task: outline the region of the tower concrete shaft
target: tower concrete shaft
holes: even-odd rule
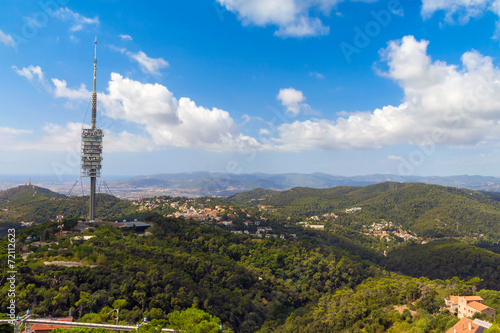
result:
[[[96,126],[97,100],[96,83],[97,63],[96,51],[97,45],[97,39],[95,43],[94,64],[93,79],[92,106],[92,125],[90,129],[82,129],[82,171],[81,173],[83,177],[90,177],[90,198],[89,221],[95,221],[96,197],[96,178],[100,176],[102,165],[101,166],[102,158],[102,140],[103,136],[102,129],[97,129]]]

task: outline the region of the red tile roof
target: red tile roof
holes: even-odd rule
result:
[[[461,320],[454,326],[445,333],[473,333],[477,332],[480,327],[481,329],[481,326],[474,324],[472,320],[468,318],[464,318]],[[471,325],[472,330],[469,330],[469,322]]]
[[[463,297],[467,302],[474,301],[484,301],[482,297],[478,296],[463,296]]]
[[[50,331],[54,329],[59,328],[69,329],[71,327],[62,325],[44,324],[33,324],[31,328],[32,333],[33,332],[42,331]],[[72,322],[74,318],[50,318],[48,319],[41,319],[39,320],[55,321],[68,322]]]
[[[489,308],[489,307],[481,303],[475,301],[470,303],[467,305],[479,311],[482,311]]]

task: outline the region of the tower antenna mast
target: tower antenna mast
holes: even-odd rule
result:
[[[97,50],[97,36],[95,39],[94,60],[93,82],[92,103],[92,129],[96,128],[95,124],[96,124],[97,101],[96,83],[97,63],[97,54],[96,56]]]

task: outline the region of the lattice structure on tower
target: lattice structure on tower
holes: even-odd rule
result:
[[[81,163],[81,177],[101,177],[102,161],[102,147],[103,133],[101,129],[82,129],[81,154],[82,158]]]

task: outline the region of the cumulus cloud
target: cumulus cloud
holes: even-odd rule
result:
[[[16,45],[15,41],[11,35],[7,34],[0,30],[0,43],[10,47],[15,47]]]
[[[170,146],[196,148],[201,148],[213,151],[227,151],[243,149],[253,149],[258,147],[258,142],[252,138],[241,134],[228,112],[217,108],[209,109],[196,105],[195,102],[185,97],[178,99],[164,86],[160,84],[143,83],[126,78],[116,73],[112,73],[108,89],[108,94],[102,96],[105,113],[108,117],[142,125],[152,138],[153,142],[159,146]]]
[[[397,106],[386,106],[371,112],[358,112],[347,117],[340,117],[336,120],[321,119],[283,124],[279,127],[279,137],[275,139],[280,148],[286,150],[331,149],[370,149],[402,143],[420,145],[445,144],[460,145],[473,145],[500,139],[500,69],[494,66],[491,58],[472,51],[463,54],[461,66],[447,64],[441,61],[433,61],[427,53],[427,40],[418,41],[412,36],[406,36],[401,40],[390,42],[388,47],[382,52],[383,60],[387,62],[389,69],[384,75],[396,81],[404,91],[405,97],[403,103]]]
[[[137,62],[144,73],[155,75],[161,75],[160,70],[169,66],[169,63],[162,58],[152,58],[148,57],[145,53],[141,51],[134,53],[129,51],[125,51],[125,54],[131,59]]]
[[[71,22],[70,31],[74,31],[73,32],[82,30],[86,26],[95,25],[99,25],[99,20],[97,16],[93,18],[88,18],[65,7],[66,8],[61,8],[54,12],[54,17],[55,17],[63,21],[67,21]]]
[[[424,18],[429,18],[434,15],[435,12],[443,11],[445,15],[445,21],[449,23],[467,24],[471,18],[479,17],[488,11],[492,12],[498,16],[500,16],[500,0],[422,0],[422,6],[421,13]],[[497,30],[495,34],[497,38],[500,36],[500,23],[497,21]]]
[[[467,0],[422,0],[422,4],[421,13],[424,18],[428,18],[438,11],[445,11],[445,20],[449,22],[453,22],[457,19],[462,23],[467,23],[471,17],[476,17],[483,14],[489,7],[497,1],[487,0],[473,0],[475,1]]]
[[[120,34],[119,37],[123,40],[132,40],[132,37],[129,35],[124,34]]]
[[[33,84],[37,84],[43,87],[48,90],[50,90],[50,87],[47,81],[44,76],[44,74],[40,66],[35,66],[31,65],[20,69],[16,66],[12,66],[12,69],[19,75],[26,78],[29,82]]]
[[[319,18],[310,15],[311,12],[329,15],[334,7],[343,0],[240,0],[217,0],[219,4],[223,6],[228,10],[238,15],[239,19],[246,25],[251,24],[258,26],[266,26],[270,25],[278,27],[274,35],[284,37],[307,37],[312,36],[325,35],[329,33],[329,27],[325,26]]]
[[[307,104],[303,103],[306,99],[302,91],[295,89],[291,87],[289,88],[281,89],[277,95],[277,99],[281,101],[282,105],[286,107],[286,112],[297,116],[300,112],[302,110],[309,107]]]
[[[90,98],[91,92],[87,90],[85,84],[82,83],[78,89],[72,89],[67,87],[67,83],[65,80],[61,80],[53,78],[51,81],[55,87],[53,91],[55,97],[62,98],[75,99],[82,100]]]
[[[153,75],[160,76],[161,75],[160,71],[161,69],[169,67],[169,63],[162,58],[152,58],[148,56],[142,51],[136,53],[129,51],[125,48],[115,47],[117,46],[109,45],[110,49],[115,50],[113,51],[119,52],[128,56],[132,60],[138,63],[142,72]]]

